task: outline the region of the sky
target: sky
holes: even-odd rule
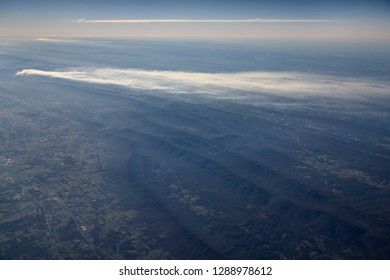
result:
[[[224,0],[207,1],[203,0],[192,1],[180,0],[161,0],[123,1],[119,0],[103,1],[82,1],[70,0],[66,1],[0,0],[0,36],[44,38],[63,37],[115,37],[138,38],[155,38],[248,39],[340,40],[383,41],[390,41],[390,1],[366,0],[325,1],[305,0],[296,1],[278,0],[242,0],[238,1]]]

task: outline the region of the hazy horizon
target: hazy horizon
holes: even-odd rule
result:
[[[360,41],[373,42],[390,41],[390,4],[386,1],[344,1],[340,3],[336,1],[293,1],[255,1],[244,0],[238,3],[234,1],[200,1],[194,3],[190,1],[157,1],[151,0],[139,2],[135,1],[84,1],[80,3],[76,1],[42,1],[38,3],[22,0],[4,1],[0,4],[0,35],[4,36],[25,37],[93,37],[146,38],[199,39],[246,39],[323,40]]]

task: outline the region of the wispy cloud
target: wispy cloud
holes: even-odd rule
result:
[[[76,40],[64,39],[48,38],[37,38],[34,40],[39,41],[53,43],[71,43],[76,42]]]
[[[262,19],[257,19],[79,19],[73,20],[73,22],[80,23],[320,23],[343,22],[351,22],[346,20],[319,19]]]
[[[153,71],[134,69],[90,68],[77,68],[64,71],[46,71],[34,69],[27,69],[17,72],[16,75],[21,76],[36,75],[82,82],[101,84],[116,85],[139,90],[154,90],[162,92],[207,94],[220,98],[228,98],[244,96],[254,96],[254,94],[269,93],[292,96],[324,95],[329,96],[349,96],[376,95],[389,96],[390,88],[390,83],[367,80],[365,81],[359,79],[291,72],[247,72],[225,73],[212,73],[169,71]]]

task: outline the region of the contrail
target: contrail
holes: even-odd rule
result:
[[[77,19],[72,22],[81,23],[321,23],[344,22],[351,22],[346,20],[319,19]]]

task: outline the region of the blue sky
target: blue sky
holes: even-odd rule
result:
[[[31,37],[132,37],[217,38],[285,39],[390,40],[390,1],[372,1],[360,0],[335,1],[331,0],[325,1],[302,0],[298,1],[274,0],[209,1],[161,0],[123,1],[118,0],[106,1],[51,1],[1,0],[0,5],[0,35]],[[138,23],[88,23],[71,21],[82,18],[87,20],[168,19],[215,20],[260,19],[302,20],[302,22],[288,23],[239,23],[235,22],[225,23]],[[332,22],[303,22],[308,19],[329,20]]]

